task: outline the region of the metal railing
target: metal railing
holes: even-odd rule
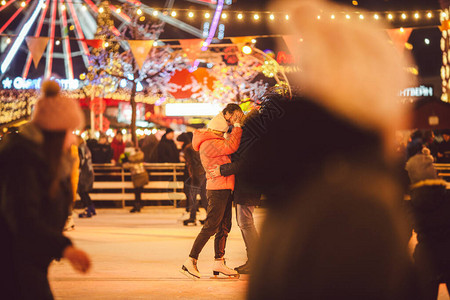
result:
[[[184,173],[185,163],[144,163],[145,168],[149,174],[149,183],[144,186],[144,190],[141,195],[142,200],[163,201],[170,201],[175,208],[179,201],[187,199],[183,192],[184,184]],[[130,171],[120,165],[108,164],[94,164],[95,179],[93,189],[90,193],[92,201],[120,201],[123,208],[125,205],[125,201],[134,200],[134,187],[131,178]]]

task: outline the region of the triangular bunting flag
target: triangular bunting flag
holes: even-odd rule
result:
[[[203,44],[203,40],[201,39],[181,39],[183,40],[179,40],[179,42],[183,50],[191,62],[194,63],[198,56],[200,51]]]
[[[39,62],[44,52],[49,40],[49,37],[26,37],[26,42],[31,54],[34,64],[35,68],[37,68]]]
[[[136,62],[138,65],[139,69],[141,69],[153,45],[154,40],[128,40],[129,45]]]
[[[251,43],[255,36],[244,36],[242,37],[231,37],[230,40],[231,40],[233,44],[239,45],[244,44]]]
[[[291,35],[283,35],[282,37],[291,55],[295,55],[298,52],[297,49],[299,45],[301,38],[302,37]]]
[[[94,48],[100,48],[102,46],[103,42],[103,40],[99,39],[93,39],[89,40],[84,40],[88,46],[90,46]]]
[[[408,40],[412,32],[412,28],[402,28],[398,29],[387,29],[387,32],[392,41],[402,54],[405,48],[405,44]]]

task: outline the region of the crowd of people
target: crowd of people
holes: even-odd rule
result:
[[[214,276],[223,275],[239,278],[240,274],[250,273],[247,299],[326,299],[421,300],[436,299],[440,282],[450,285],[450,200],[446,182],[438,177],[433,162],[449,162],[449,131],[442,132],[442,140],[435,139],[432,132],[415,132],[405,148],[395,144],[395,129],[406,127],[409,114],[398,100],[398,91],[414,82],[405,71],[407,54],[401,57],[389,43],[380,27],[366,23],[353,24],[350,20],[317,23],[316,16],[344,10],[323,0],[305,1],[292,4],[297,17],[291,28],[307,42],[295,45],[292,51],[301,55],[301,74],[291,82],[302,89],[273,88],[257,99],[258,108],[245,115],[237,104],[229,104],[202,129],[179,137],[189,180],[185,186],[190,208],[190,218],[185,224],[191,224],[196,216],[198,193],[207,212],[206,219],[179,271],[190,278],[201,279],[197,258],[214,234],[214,257],[212,272]],[[2,144],[0,150],[0,237],[4,243],[0,248],[2,259],[0,289],[5,299],[53,299],[47,277],[48,266],[53,259],[66,258],[79,272],[88,272],[91,262],[88,255],[62,233],[75,198],[74,191],[78,190],[86,209],[84,215],[95,215],[95,209],[83,192],[91,187],[89,160],[96,163],[116,162],[129,164],[136,193],[134,212],[141,210],[140,194],[147,179],[141,162],[180,162],[180,152],[176,146],[174,132],[169,128],[159,142],[152,136],[147,137],[127,155],[126,145],[119,131],[110,146],[103,135],[97,141],[89,140],[86,147],[72,139],[71,132],[82,123],[81,111],[76,103],[62,96],[56,83],[51,81],[43,84],[43,95],[37,103],[31,122]],[[236,205],[236,217],[246,248],[248,260],[244,265],[230,269],[225,260],[227,238],[232,226],[233,200]],[[262,193],[266,196],[267,213],[259,232],[255,228],[253,214]],[[417,244],[411,257],[408,246],[413,230],[417,235]],[[86,170],[86,178],[73,173],[74,169]],[[72,145],[79,145],[77,152],[70,151]]]

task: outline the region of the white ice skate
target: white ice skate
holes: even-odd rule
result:
[[[230,268],[225,264],[225,259],[223,258],[220,259],[215,259],[213,266],[213,273],[214,277],[212,278],[218,278],[218,276],[220,273],[231,278],[239,279],[239,274],[237,271]]]
[[[184,263],[180,271],[183,274],[189,278],[195,279],[200,279],[201,275],[197,267],[197,259],[193,259],[195,258],[188,257],[188,258]]]

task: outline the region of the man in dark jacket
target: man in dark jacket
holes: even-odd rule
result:
[[[158,145],[157,149],[158,157],[158,161],[162,163],[178,163],[180,162],[179,157],[179,151],[173,139],[174,139],[174,132],[172,129],[168,128],[165,133],[162,137]]]
[[[98,141],[94,139],[91,139],[87,140],[87,145],[89,148],[91,152],[92,156],[92,163],[97,164],[99,164],[110,163],[113,156],[113,151],[110,145],[107,141],[107,138],[105,134],[101,133]]]
[[[231,155],[232,163],[222,165],[218,168],[212,171],[214,176],[226,176],[235,175],[235,189],[233,195],[233,200],[236,205],[236,215],[238,226],[240,227],[246,248],[248,260],[245,264],[235,268],[240,274],[250,274],[250,266],[253,260],[255,254],[257,241],[258,241],[258,234],[254,224],[253,212],[254,213],[255,206],[261,205],[260,204],[261,193],[258,191],[247,186],[242,182],[242,178],[239,174],[243,166],[242,158],[245,154],[245,152],[254,139],[254,132],[250,126],[246,126],[252,118],[254,122],[258,122],[258,118],[255,118],[259,113],[255,110],[248,115],[242,127],[243,131],[240,145],[237,151]]]

